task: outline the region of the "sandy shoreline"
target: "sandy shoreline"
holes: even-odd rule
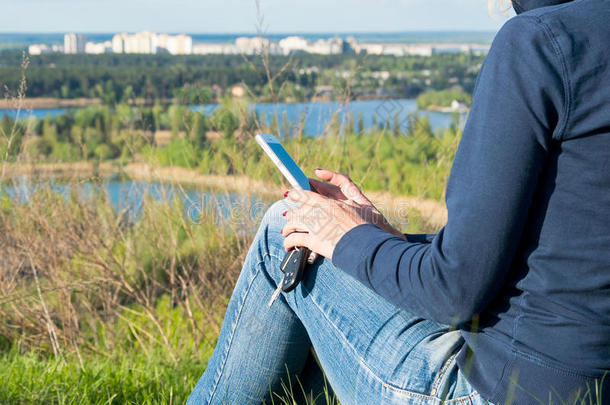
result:
[[[455,109],[451,107],[444,107],[432,105],[431,106],[425,107],[424,110],[435,112],[445,113],[450,114],[456,113],[461,114],[465,114],[469,113],[470,109],[469,108],[461,109],[463,108],[457,109]]]
[[[12,164],[0,165],[0,181],[21,176],[46,177],[58,176],[70,180],[81,180],[97,176],[107,176],[117,173],[123,173],[133,180],[140,181],[154,181],[166,183],[175,183],[198,186],[217,190],[256,194],[267,197],[280,199],[286,187],[241,176],[213,175],[200,173],[196,170],[177,167],[155,167],[141,163],[131,163],[120,168],[113,164],[105,162],[98,165],[88,162],[76,162],[74,163],[44,164]],[[447,212],[445,206],[438,201],[406,196],[394,196],[386,192],[367,192],[367,196],[374,202],[379,209],[385,212],[392,212],[399,216],[406,216],[409,210],[418,210],[425,221],[436,227],[441,227],[447,222]]]

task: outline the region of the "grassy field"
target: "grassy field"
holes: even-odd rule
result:
[[[205,368],[205,360],[210,355],[204,350],[200,359],[182,359],[176,362],[167,362],[165,353],[158,351],[149,356],[129,350],[118,351],[110,356],[94,355],[86,355],[81,358],[69,355],[60,358],[46,357],[31,351],[22,351],[16,348],[2,354],[0,358],[0,403],[7,404],[33,403],[78,404],[180,404],[185,402],[200,375]]]
[[[217,337],[224,309],[251,235],[237,232],[230,226],[220,226],[218,218],[205,214],[196,223],[187,219],[180,201],[144,201],[140,220],[130,224],[120,212],[115,212],[104,193],[93,193],[86,199],[75,192],[66,197],[58,195],[49,187],[42,186],[25,202],[19,198],[0,197],[0,293],[0,403],[182,403],[204,369]]]
[[[185,215],[185,202],[178,198],[144,199],[138,221],[130,221],[124,212],[116,212],[104,190],[104,181],[89,179],[92,191],[85,195],[76,191],[88,177],[76,177],[69,181],[73,191],[65,195],[58,194],[44,175],[34,192],[8,196],[6,186],[18,184],[22,178],[4,180],[0,201],[0,348],[0,403],[138,403],[183,403],[203,371],[215,344],[227,302],[260,216],[249,211],[250,202],[233,208],[229,222],[213,211],[205,211],[194,221]],[[407,228],[415,230],[436,227],[415,208],[408,212],[400,211],[409,221]],[[290,396],[278,392],[275,403],[291,403]],[[218,198],[229,192],[217,189]],[[51,173],[60,173],[56,165]],[[396,224],[406,219],[394,218]]]

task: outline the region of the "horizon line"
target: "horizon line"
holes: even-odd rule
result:
[[[206,32],[172,31],[161,30],[157,31],[153,30],[128,30],[106,31],[80,31],[76,30],[54,31],[0,31],[0,35],[15,34],[44,34],[51,35],[55,34],[60,35],[68,33],[91,34],[99,35],[104,34],[139,32],[147,32],[177,34],[206,35],[275,35],[290,34],[311,35],[332,34],[336,35],[343,34],[397,34],[420,33],[493,33],[497,31],[492,29],[480,30],[457,30],[445,29],[441,30],[437,29],[424,29],[422,30],[406,30],[386,31],[382,30],[376,31],[306,31],[270,31],[261,33],[250,31],[228,31]]]

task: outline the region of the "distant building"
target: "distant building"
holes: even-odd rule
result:
[[[157,36],[157,49],[160,51],[165,51],[170,54],[175,55],[189,55],[193,53],[193,42],[192,37],[183,34],[175,36],[171,36],[166,34],[162,34]]]
[[[157,43],[156,36],[150,32],[141,32],[143,33],[130,34],[124,33],[115,35],[112,40],[112,50],[114,53],[137,54],[157,54]]]
[[[174,55],[189,55],[193,53],[193,42],[192,37],[183,34],[174,36],[163,34],[158,34],[146,31],[141,33],[131,34],[123,33],[115,35],[112,40],[111,48],[113,53],[138,54],[147,54],[168,53]]]
[[[110,41],[104,41],[106,42],[99,43],[91,42],[87,42],[85,48],[85,53],[90,54],[102,54],[112,52],[112,42]]]
[[[236,39],[235,43],[238,53],[243,54],[250,55],[254,55],[263,53],[276,54],[280,54],[281,52],[280,47],[276,44],[272,43],[269,39],[262,37],[258,36],[256,37],[241,37]]]
[[[345,47],[345,41],[340,38],[334,38],[327,40],[319,40],[312,44],[308,48],[308,52],[314,54],[327,55],[331,55],[340,54],[344,53]]]
[[[29,45],[28,50],[29,55],[39,55],[48,53],[52,53],[50,47],[44,44],[31,44],[33,45]]]
[[[434,49],[431,45],[427,45],[423,44],[425,45],[415,45],[407,46],[405,50],[405,54],[411,56],[419,56],[430,57],[434,53]]]
[[[346,44],[346,51],[350,52],[354,52],[358,54],[361,53],[361,47],[357,40],[353,37],[348,37],[345,42]]]
[[[157,54],[157,39],[156,34],[146,31],[130,35],[125,35],[123,41],[123,53],[134,54]]]
[[[64,46],[57,44],[50,45],[42,44],[33,44],[28,46],[28,53],[33,56],[37,55],[53,53],[64,53]]]
[[[220,54],[238,54],[240,53],[238,49],[234,44],[218,43],[198,43],[193,45],[192,53],[197,55]]]
[[[279,45],[284,55],[288,55],[293,53],[306,52],[308,51],[309,44],[307,40],[301,37],[295,36],[290,36],[279,41]]]
[[[115,53],[124,53],[125,43],[125,37],[128,35],[124,33],[122,34],[118,34],[114,35],[111,42],[112,42],[112,52]]]
[[[80,34],[71,33],[67,33],[64,37],[64,53],[69,54],[85,53],[86,42],[86,39],[84,35]]]
[[[158,34],[150,32],[141,32],[133,34],[123,33],[114,35],[111,41],[100,43],[86,42],[83,35],[71,33],[65,35],[63,50],[67,53],[81,53],[100,54],[110,52],[132,54],[148,54],[167,53],[173,55],[239,54],[254,55],[265,53],[276,55],[289,55],[295,53],[304,53],[324,55],[333,55],[351,53],[364,53],[372,55],[392,55],[397,57],[412,56],[430,57],[434,54],[451,53],[466,53],[483,54],[489,50],[489,45],[454,43],[429,44],[379,43],[360,44],[353,36],[343,39],[338,37],[313,41],[309,41],[305,38],[300,36],[290,36],[282,39],[278,42],[273,42],[263,36],[243,37],[237,38],[234,43],[193,43],[192,37],[184,34],[178,35]],[[29,51],[31,55],[39,55],[45,53],[57,51],[57,45],[50,48],[46,45],[31,45]]]
[[[470,53],[483,54],[489,52],[489,46],[484,45],[462,44],[398,44],[362,44],[356,48],[361,52],[373,55],[391,55],[399,57],[408,56],[416,56],[429,57],[435,54],[458,53]]]
[[[370,55],[382,55],[384,50],[384,46],[381,44],[361,44],[359,48],[361,53],[363,52]]]

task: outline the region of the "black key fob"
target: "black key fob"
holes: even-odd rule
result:
[[[295,248],[287,253],[281,264],[280,269],[284,274],[284,278],[282,282],[282,291],[288,293],[294,290],[302,280],[305,269],[311,252],[305,248]]]

